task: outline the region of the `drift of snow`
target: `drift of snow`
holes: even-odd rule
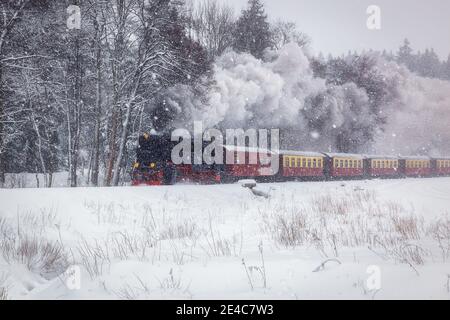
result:
[[[450,295],[446,287],[450,262],[450,243],[448,207],[450,199],[450,178],[368,181],[330,182],[259,184],[258,188],[271,194],[270,198],[256,197],[241,185],[189,186],[156,187],[21,189],[0,190],[0,288],[6,288],[9,299],[170,299],[176,298],[199,299],[303,299],[307,298],[338,299],[413,299],[422,298],[449,299]],[[19,248],[34,243],[50,244],[62,249],[56,261],[46,265],[37,260],[47,247],[38,245],[40,251],[30,259]],[[73,290],[67,286],[68,275],[60,274],[69,265],[79,266],[81,273],[80,290]],[[380,268],[381,282],[379,291],[368,287],[370,265]],[[329,259],[337,259],[340,263],[324,262]]]

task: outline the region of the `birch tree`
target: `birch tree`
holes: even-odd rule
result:
[[[4,156],[7,143],[8,143],[6,133],[5,124],[8,120],[7,119],[5,97],[5,81],[7,68],[14,67],[14,62],[17,60],[24,59],[27,57],[7,56],[7,48],[9,39],[18,21],[24,10],[30,1],[28,0],[18,0],[16,1],[10,0],[8,1],[3,1],[0,4],[1,15],[0,16],[0,187],[3,187],[5,182],[5,160]]]

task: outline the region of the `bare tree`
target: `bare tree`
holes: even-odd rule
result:
[[[216,57],[221,55],[224,51],[233,44],[233,31],[235,23],[235,17],[233,8],[227,5],[221,3],[217,0],[204,0],[196,4],[191,3],[189,10],[190,29],[193,34],[193,38],[199,42],[207,51],[209,60],[212,61]]]
[[[6,144],[6,135],[4,123],[6,122],[7,115],[5,109],[4,84],[5,86],[5,74],[7,66],[15,60],[26,58],[24,57],[9,57],[5,56],[5,49],[7,41],[20,16],[29,2],[31,0],[21,0],[13,1],[9,0],[0,2],[0,8],[1,12],[0,17],[0,187],[4,187],[5,177],[5,162],[4,155]]]
[[[126,58],[133,41],[130,41],[132,34],[132,22],[135,17],[134,13],[137,4],[137,0],[117,0],[109,2],[102,12],[104,21],[107,21],[106,26],[106,43],[109,54],[109,63],[112,76],[112,85],[113,95],[112,108],[108,110],[109,116],[108,145],[108,155],[105,178],[105,184],[110,187],[113,177],[113,171],[117,157],[118,137],[120,133],[119,126],[125,92],[126,83],[129,79],[129,74],[126,69]]]

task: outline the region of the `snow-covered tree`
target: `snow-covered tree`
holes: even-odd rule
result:
[[[189,8],[189,30],[191,33],[191,38],[199,42],[206,50],[210,61],[219,56],[229,47],[231,47],[233,43],[233,31],[235,27],[235,20],[233,8],[221,3],[217,0],[203,0],[202,2],[198,2],[196,6]]]

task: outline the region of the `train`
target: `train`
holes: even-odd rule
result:
[[[329,180],[338,180],[384,178],[432,177],[450,176],[450,157],[406,156],[371,155],[322,152],[309,152],[294,150],[279,150],[275,151],[229,145],[220,146],[224,158],[223,164],[174,164],[171,160],[171,154],[174,144],[171,140],[169,135],[159,135],[146,133],[139,137],[139,142],[136,153],[136,160],[132,167],[131,174],[132,186],[145,185],[153,186],[183,183],[212,184],[231,183],[244,179],[253,179],[260,182],[271,182]],[[266,154],[271,157],[277,157],[279,166],[276,171],[272,170],[271,165],[261,160],[260,154]],[[230,163],[224,159],[233,159]]]

